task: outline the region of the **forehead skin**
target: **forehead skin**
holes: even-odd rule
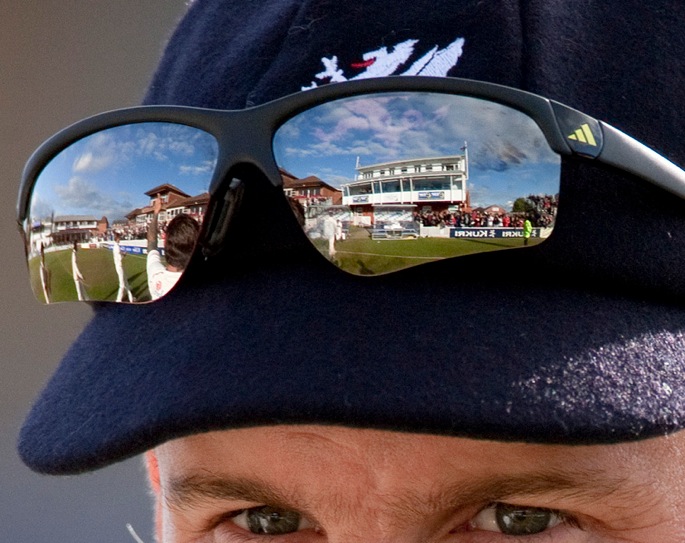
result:
[[[158,525],[163,543],[266,541],[270,537],[247,534],[248,539],[231,538],[235,527],[227,517],[231,511],[266,505],[296,510],[317,529],[274,538],[270,542],[426,542],[430,541],[473,542],[537,541],[539,536],[508,538],[496,533],[454,532],[494,501],[557,510],[576,519],[579,526],[550,531],[549,543],[611,542],[672,543],[685,541],[685,447],[685,432],[641,442],[598,446],[559,446],[479,441],[448,437],[318,426],[276,426],[206,433],[170,441],[153,451],[159,468],[161,491],[158,501]]]

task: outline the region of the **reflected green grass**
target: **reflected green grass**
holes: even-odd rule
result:
[[[374,240],[367,236],[352,235],[349,239],[335,243],[335,255],[331,260],[343,270],[360,275],[374,275],[388,273],[427,262],[471,254],[523,247],[523,239],[519,238],[484,239],[426,238],[387,240]],[[321,239],[313,241],[317,249],[330,259],[327,241]],[[543,238],[530,238],[529,247],[542,242]]]
[[[79,269],[83,275],[86,291],[90,300],[101,301],[116,300],[119,284],[114,264],[112,251],[105,248],[82,249],[77,252],[77,261]],[[62,250],[45,253],[46,265],[50,272],[50,292],[51,302],[73,301],[78,299],[73,279],[71,259],[72,251],[69,247]],[[123,266],[131,289],[136,301],[144,301],[150,299],[147,283],[146,270],[146,257],[137,255],[126,255],[123,259]],[[40,257],[33,257],[29,263],[32,288],[40,300],[45,301],[40,276]]]

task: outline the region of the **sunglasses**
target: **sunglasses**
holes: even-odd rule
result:
[[[551,236],[557,215],[562,156],[574,156],[614,166],[685,198],[685,171],[652,150],[613,127],[559,103],[520,90],[481,82],[451,78],[399,77],[341,83],[302,92],[256,107],[233,111],[164,106],[143,106],[106,113],[82,121],[53,136],[36,151],[25,168],[18,203],[18,219],[25,246],[32,287],[38,299],[46,303],[72,300],[146,302],[160,298],[174,287],[196,250],[207,256],[218,253],[247,181],[231,175],[239,165],[255,165],[281,193],[310,241],[326,259],[346,272],[359,275],[379,275],[438,260],[494,250],[533,247]]]

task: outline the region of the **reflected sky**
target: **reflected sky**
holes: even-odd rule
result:
[[[140,123],[111,128],[81,139],[57,155],[39,175],[34,191],[31,206],[31,214],[34,219],[65,215],[89,215],[99,217],[106,216],[110,221],[122,219],[132,210],[150,204],[145,192],[159,185],[172,184],[191,196],[196,196],[208,190],[218,151],[216,142],[210,134],[195,128],[171,123]]]
[[[558,194],[560,159],[549,147],[539,127],[527,116],[516,110],[494,103],[474,98],[433,93],[401,93],[370,95],[343,99],[316,107],[296,116],[279,129],[274,140],[274,151],[278,165],[300,178],[314,175],[336,187],[354,180],[357,157],[362,166],[400,160],[446,156],[462,154],[466,142],[469,161],[469,185],[472,206],[495,204],[510,206],[516,198],[533,194]]]
[[[467,97],[433,93],[388,93],[349,98],[318,106],[296,116],[279,129],[274,139],[274,151],[278,165],[300,178],[314,175],[336,187],[354,180],[357,161],[363,166],[392,161],[463,154],[465,143],[468,149],[469,167],[468,185],[472,206],[496,204],[509,208],[516,198],[533,194],[557,194],[559,181],[559,156],[550,150],[542,133],[532,120],[520,112],[495,103]],[[170,183],[193,197],[207,191],[217,157],[217,144],[212,136],[198,129],[170,123],[140,123],[111,128],[80,140],[57,155],[39,176],[32,199],[31,216],[36,219],[59,215],[106,216],[110,221],[119,220],[135,209],[150,204],[145,192],[156,186]]]

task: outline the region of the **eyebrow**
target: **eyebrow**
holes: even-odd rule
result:
[[[426,515],[438,510],[476,504],[486,504],[514,498],[527,499],[553,495],[560,499],[570,499],[593,503],[614,496],[620,503],[626,501],[634,506],[637,497],[646,495],[643,486],[628,482],[625,478],[612,477],[604,471],[577,471],[555,470],[505,476],[484,477],[471,482],[450,485],[426,495],[391,496],[387,498],[392,507],[418,515]],[[181,509],[191,509],[211,501],[244,501],[289,509],[307,509],[307,501],[290,494],[291,489],[281,489],[260,479],[219,475],[208,475],[192,474],[172,479],[165,493],[165,500],[170,507]]]
[[[205,502],[214,500],[225,501],[246,501],[284,507],[292,507],[292,501],[285,496],[273,486],[257,478],[250,478],[208,475],[190,475],[171,480],[165,496],[166,502],[172,507],[184,509],[193,508]]]
[[[621,502],[627,497],[635,497],[638,487],[624,478],[613,477],[603,471],[579,471],[553,470],[519,474],[511,476],[497,476],[459,484],[438,491],[423,499],[423,509],[434,509],[451,504],[493,503],[514,499],[533,499],[543,497],[554,497],[560,500],[576,500],[587,503],[594,503],[612,496]]]

